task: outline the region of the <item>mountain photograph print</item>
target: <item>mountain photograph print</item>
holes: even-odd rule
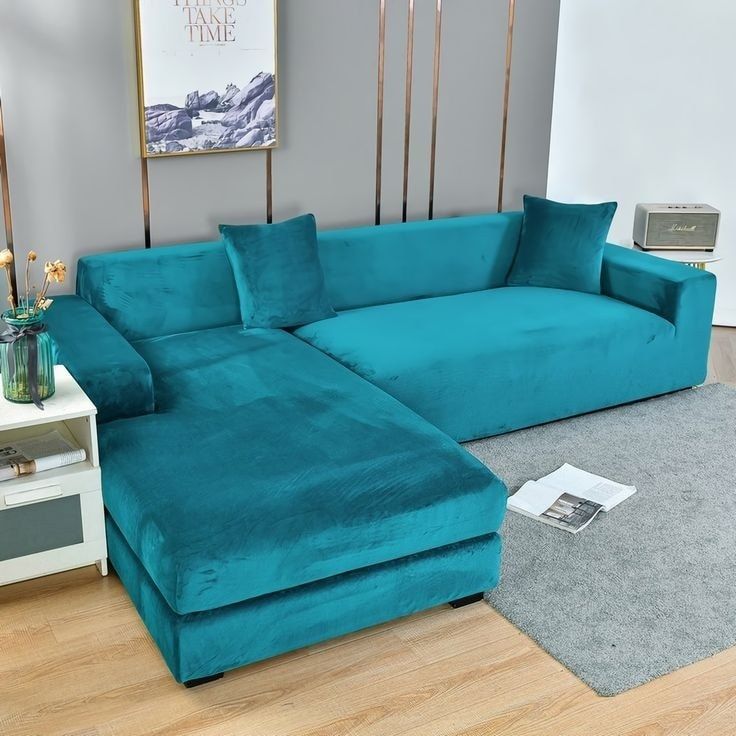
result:
[[[142,156],[152,157],[272,148],[277,144],[276,74],[276,0],[136,0],[137,54]]]

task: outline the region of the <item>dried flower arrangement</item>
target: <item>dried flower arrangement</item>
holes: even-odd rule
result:
[[[32,250],[27,254],[25,273],[25,292],[16,305],[13,293],[10,271],[14,258],[10,249],[0,250],[0,269],[5,270],[8,288],[8,295],[7,299],[10,306],[7,316],[20,320],[33,319],[50,307],[53,301],[46,296],[52,282],[62,284],[66,279],[66,265],[60,260],[46,262],[44,268],[44,280],[42,285],[31,302],[31,293],[32,289],[30,279],[31,263],[37,260],[37,254]]]
[[[0,332],[0,374],[4,399],[19,403],[33,403],[40,409],[44,409],[43,400],[53,395],[55,391],[54,356],[53,345],[44,320],[44,314],[53,302],[46,296],[52,283],[64,283],[66,276],[66,265],[60,260],[46,262],[44,268],[44,278],[41,288],[37,290],[31,288],[31,264],[38,259],[34,250],[27,254],[25,268],[25,291],[16,304],[10,271],[14,260],[13,253],[8,249],[0,251],[0,268],[5,271],[8,288],[8,301],[10,308],[2,314],[5,326]]]

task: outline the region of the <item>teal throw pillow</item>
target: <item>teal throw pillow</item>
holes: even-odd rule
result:
[[[278,224],[248,225],[238,226],[220,225],[219,229],[232,267],[239,297],[242,322],[245,327],[286,328],[298,326],[336,316],[327,296],[322,268],[319,260],[315,217],[309,213]]]
[[[611,223],[617,207],[616,201],[599,204],[564,204],[541,198],[524,195],[524,213],[519,244],[515,259],[507,280],[507,285],[546,287],[593,293],[601,293],[601,273],[603,253]]]

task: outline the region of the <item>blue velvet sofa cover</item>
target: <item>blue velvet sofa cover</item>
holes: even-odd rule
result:
[[[604,254],[601,295],[532,287],[505,287],[505,279],[513,261],[521,227],[521,212],[321,233],[321,257],[337,318],[303,326],[294,333],[386,391],[460,442],[488,436],[696,385],[705,379],[715,291],[714,275],[620,246],[607,245]]]
[[[505,496],[502,484],[451,439],[382,392],[291,335],[281,331],[226,327],[144,340],[135,344],[155,375],[157,412],[135,421],[124,420],[103,425],[100,430],[107,508],[172,610],[181,614],[206,611],[301,585],[495,532],[503,519]]]
[[[110,559],[178,681],[187,682],[493,587],[497,583],[500,561],[499,529],[505,512],[506,491],[502,482],[450,438],[384,392],[286,331],[223,326],[142,338],[145,321],[129,343],[107,322],[105,345],[119,364],[145,365],[152,382],[138,389],[147,398],[123,406],[119,392],[135,391],[133,384],[115,385],[116,375],[99,370],[96,351],[84,341],[104,317],[80,296],[59,298],[49,324],[60,354],[98,402],[109,418],[98,427]],[[148,413],[130,418],[137,405]],[[155,396],[155,411],[147,410]]]
[[[715,283],[712,275],[615,246],[606,247],[601,295],[503,285],[518,243],[521,215],[513,213],[321,233],[320,250],[329,296],[339,316],[294,330],[242,330],[232,271],[221,244],[213,242],[91,256],[78,261],[77,295],[57,299],[48,321],[59,357],[97,404],[110,559],[178,681],[191,681],[495,586],[500,570],[500,528],[507,498],[502,482],[454,441],[497,433],[697,384],[705,375]]]

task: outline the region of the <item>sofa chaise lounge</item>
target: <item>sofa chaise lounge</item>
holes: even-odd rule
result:
[[[320,233],[319,248],[328,294],[339,316],[290,330],[242,329],[233,273],[221,243],[211,242],[89,256],[78,261],[77,295],[59,298],[48,319],[59,357],[97,405],[110,559],[176,679],[189,685],[208,680],[229,669],[446,602],[474,600],[498,581],[505,486],[457,443],[696,385],[705,378],[715,283],[710,274],[616,246],[605,246],[601,295],[540,288],[504,286],[520,236],[520,212]]]

